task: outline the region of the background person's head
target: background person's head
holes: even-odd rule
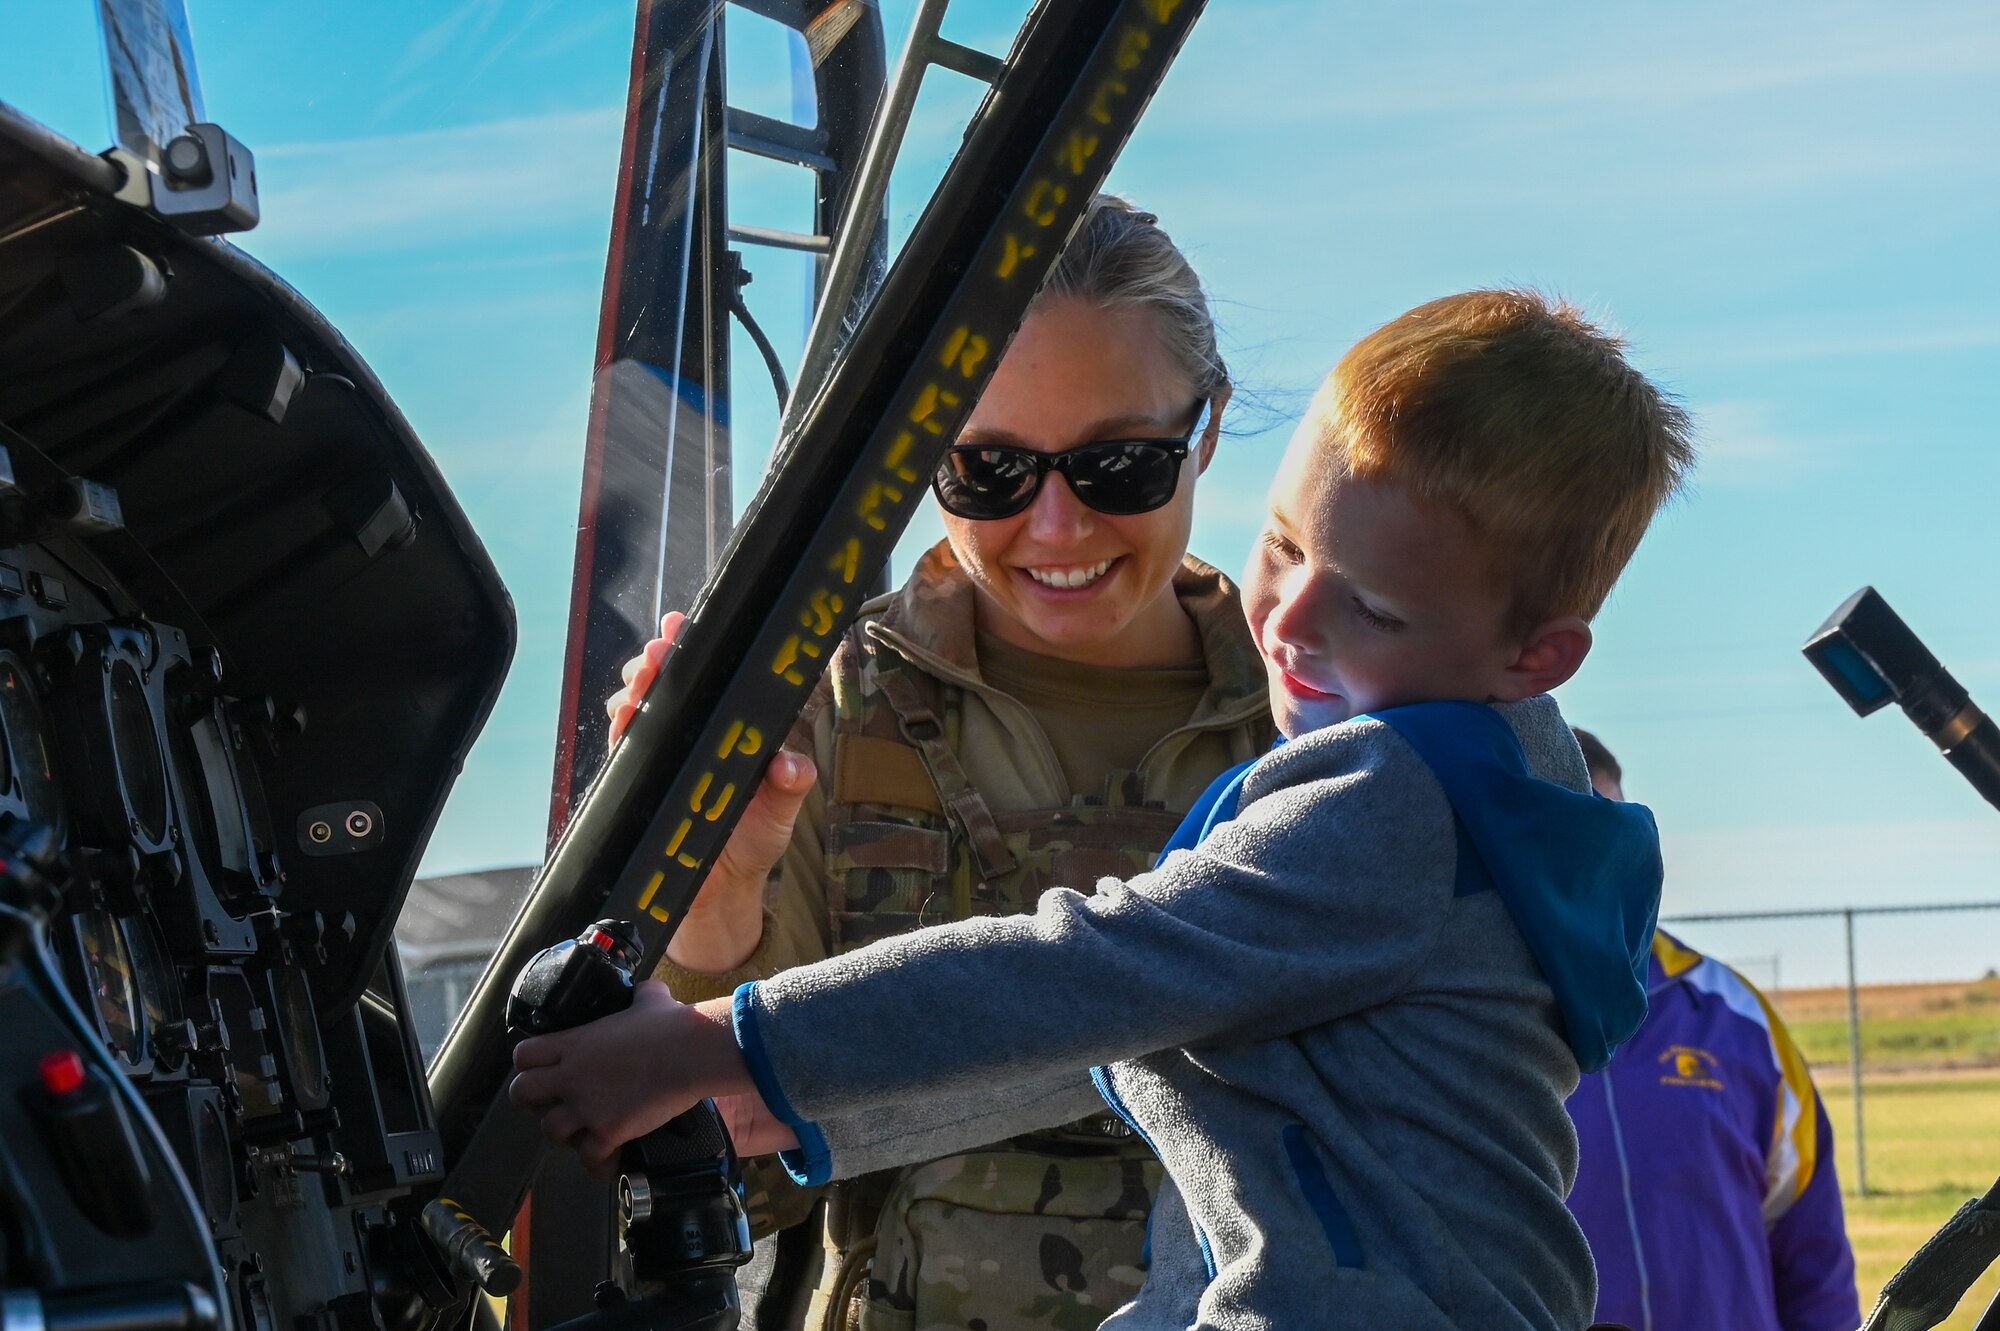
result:
[[[1273,708],[1285,733],[1296,734],[1373,709],[1436,699],[1515,701],[1545,692],[1571,677],[1590,648],[1589,626],[1660,505],[1678,489],[1693,457],[1687,416],[1623,358],[1623,341],[1597,328],[1572,307],[1521,291],[1479,291],[1433,301],[1408,312],[1357,343],[1330,375],[1287,449],[1272,491],[1270,521],[1245,576],[1247,608],[1270,672]]]
[[[1003,445],[1056,454],[1106,439],[1187,438],[1200,421],[1170,500],[1147,512],[1112,516],[1087,507],[1060,474],[1048,473],[1027,509],[1012,516],[977,521],[945,512],[944,523],[953,552],[978,591],[980,627],[1005,641],[1038,653],[1109,666],[1179,663],[1199,653],[1194,632],[1172,592],[1171,581],[1187,550],[1196,479],[1212,456],[1230,385],[1199,278],[1153,217],[1114,197],[1099,196],[1039,295],[957,441],[964,445]]]
[[[1614,756],[1596,735],[1581,727],[1571,727],[1584,757],[1593,789],[1606,798],[1623,801],[1625,797],[1622,786],[1622,768]]]

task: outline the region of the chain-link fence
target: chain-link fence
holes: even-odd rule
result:
[[[1770,997],[1811,1064],[1840,1141],[1841,1171],[1852,1192],[1871,1193],[1870,1124],[1878,1124],[1890,1139],[1892,1188],[1917,1191],[1939,1185],[1915,1165],[1947,1162],[1958,1109],[1969,1115],[1968,1124],[2000,1125],[2000,927],[2000,899],[1901,906],[1714,912],[1664,916],[1661,924],[1689,945],[1735,968]],[[1967,955],[1991,958],[1969,975],[1939,974],[1930,961],[1947,951],[1961,968]]]

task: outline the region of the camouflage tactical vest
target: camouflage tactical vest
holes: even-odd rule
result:
[[[808,1325],[812,1331],[916,1331],[973,1326],[1088,1331],[1135,1295],[1143,1277],[1146,1222],[1162,1171],[1149,1149],[1109,1114],[973,1152],[836,1186],[828,1201],[828,1261]],[[956,754],[961,692],[917,668],[856,626],[834,658],[835,764],[827,822],[826,868],[835,948],[843,951],[914,928],[979,915],[1031,911],[1042,892],[1060,885],[1087,892],[1102,875],[1129,877],[1150,868],[1181,816],[1146,799],[1137,773],[1113,773],[1104,791],[1057,808],[995,814],[970,784]]]

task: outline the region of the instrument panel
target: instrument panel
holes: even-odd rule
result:
[[[273,820],[266,773],[282,762],[300,714],[267,697],[237,695],[220,650],[197,617],[179,625],[148,615],[91,545],[57,526],[42,526],[32,544],[0,545],[0,843],[21,844],[35,828],[55,833],[66,881],[49,940],[76,1008],[157,1119],[234,1275],[237,1327],[276,1331],[261,1253],[294,1241],[287,1232],[310,1189],[330,1189],[367,1218],[366,1199],[436,1173],[438,1156],[413,1035],[395,1014],[408,1010],[392,952],[383,957],[363,1003],[324,1023],[311,972],[358,933],[354,917],[292,907],[286,861],[325,847],[284,844],[294,827]],[[322,1235],[322,1261],[361,1263],[372,1241],[360,1223],[348,1234]],[[0,470],[45,464],[29,443],[0,429]],[[362,1112],[335,1103],[336,1082],[365,1093]]]
[[[175,1325],[224,1331],[399,1331],[455,1296],[417,1230],[418,1197],[442,1176],[442,1154],[391,932],[437,814],[503,679],[513,640],[512,610],[494,569],[434,465],[370,368],[300,295],[231,245],[184,234],[116,196],[118,169],[0,105],[0,682],[0,1292],[38,1299],[42,1321],[152,1326],[166,1296]]]
[[[217,969],[267,953],[258,930],[281,918],[282,863],[263,800],[251,791],[259,779],[256,749],[273,750],[271,734],[231,714],[218,651],[128,605],[110,574],[80,549],[53,538],[43,545],[0,551],[0,835],[18,839],[28,824],[54,830],[73,872],[54,940],[76,1001],[127,1073],[149,1086],[183,1080],[204,1060],[253,1107],[267,1109],[300,1099],[282,1089],[260,1037],[279,1030],[302,1064],[324,1067],[309,995],[271,1004],[269,1016],[241,1004],[235,1031],[223,1013]],[[9,598],[8,585],[33,590]]]

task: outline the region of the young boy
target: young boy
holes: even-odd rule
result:
[[[1217,781],[1152,873],[1044,895],[1033,915],[975,919],[882,942],[739,989],[734,1001],[683,1007],[649,984],[627,1014],[519,1045],[514,1098],[593,1162],[706,1095],[732,1097],[745,1151],[782,1144],[794,1172],[811,1183],[956,1151],[1082,1116],[1108,1099],[1156,1148],[1166,1169],[1144,1289],[1106,1327],[1582,1328],[1595,1298],[1590,1254],[1563,1204],[1577,1154],[1563,1099],[1639,1022],[1660,880],[1657,839],[1645,810],[1593,797],[1578,749],[1547,693],[1574,674],[1591,645],[1588,621],[1691,460],[1685,417],[1623,360],[1620,343],[1530,292],[1476,292],[1422,305],[1366,338],[1336,367],[1289,446],[1272,491],[1270,518],[1244,580],[1247,615],[1267,664],[1273,710],[1289,743]]]

